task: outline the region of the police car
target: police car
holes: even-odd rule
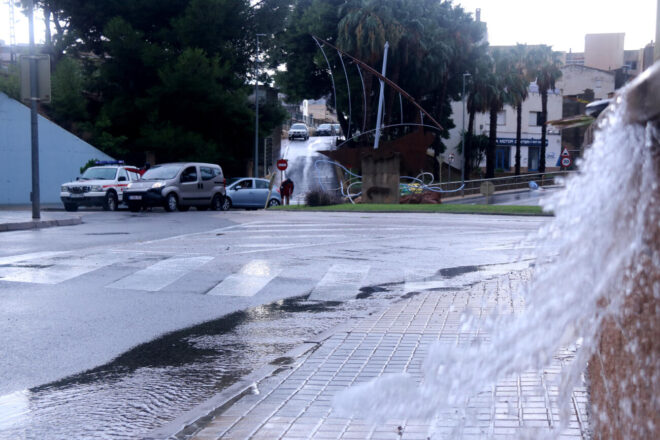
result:
[[[81,206],[101,206],[104,210],[115,211],[120,203],[124,202],[123,193],[128,184],[140,179],[140,170],[135,167],[126,165],[121,161],[97,161],[95,166],[86,169],[82,175],[72,182],[68,182],[62,185],[60,197],[64,205],[66,211],[75,211]]]

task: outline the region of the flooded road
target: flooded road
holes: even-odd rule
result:
[[[0,439],[136,439],[216,394],[260,366],[271,362],[312,336],[324,332],[349,318],[364,316],[383,306],[395,296],[382,287],[363,288],[359,299],[342,302],[307,301],[305,297],[286,300],[233,313],[223,318],[169,334],[151,342],[140,345],[106,365],[44,386],[6,396],[0,402]]]

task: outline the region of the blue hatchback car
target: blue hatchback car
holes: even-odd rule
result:
[[[242,177],[240,178],[233,178],[229,180],[226,190],[226,195],[223,206],[223,210],[228,210],[233,207],[237,208],[256,209],[265,207],[268,198],[268,207],[281,205],[281,198],[278,188],[273,188],[269,197],[269,179]]]

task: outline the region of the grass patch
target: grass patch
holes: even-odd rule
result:
[[[451,204],[344,204],[312,207],[301,205],[278,206],[270,209],[293,211],[318,211],[341,212],[394,212],[413,213],[417,212],[432,213],[480,214],[501,215],[520,215],[543,216],[550,216],[553,214],[543,212],[540,206],[495,205],[473,205]]]

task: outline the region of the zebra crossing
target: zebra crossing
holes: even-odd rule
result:
[[[356,297],[362,287],[385,282],[404,282],[407,289],[415,290],[429,285],[419,285],[418,280],[430,281],[431,267],[421,267],[418,261],[399,261],[394,265],[378,258],[354,258],[354,250],[336,251],[344,245],[351,249],[361,243],[377,242],[370,223],[295,223],[283,221],[257,221],[226,228],[142,243],[126,243],[108,248],[84,250],[80,252],[46,252],[0,257],[0,288],[11,283],[25,283],[53,285],[69,282],[83,276],[91,277],[89,283],[99,278],[100,288],[141,292],[176,292],[185,285],[186,291],[214,297],[251,297],[276,290],[278,282],[293,283],[310,295],[309,300],[344,300]],[[294,265],[290,262],[297,249],[318,247],[320,251],[299,254]],[[400,229],[411,230],[408,226],[390,226],[377,230],[386,233],[397,233]],[[444,281],[433,280],[433,286],[444,286]],[[183,252],[180,245],[183,239],[187,245]]]

